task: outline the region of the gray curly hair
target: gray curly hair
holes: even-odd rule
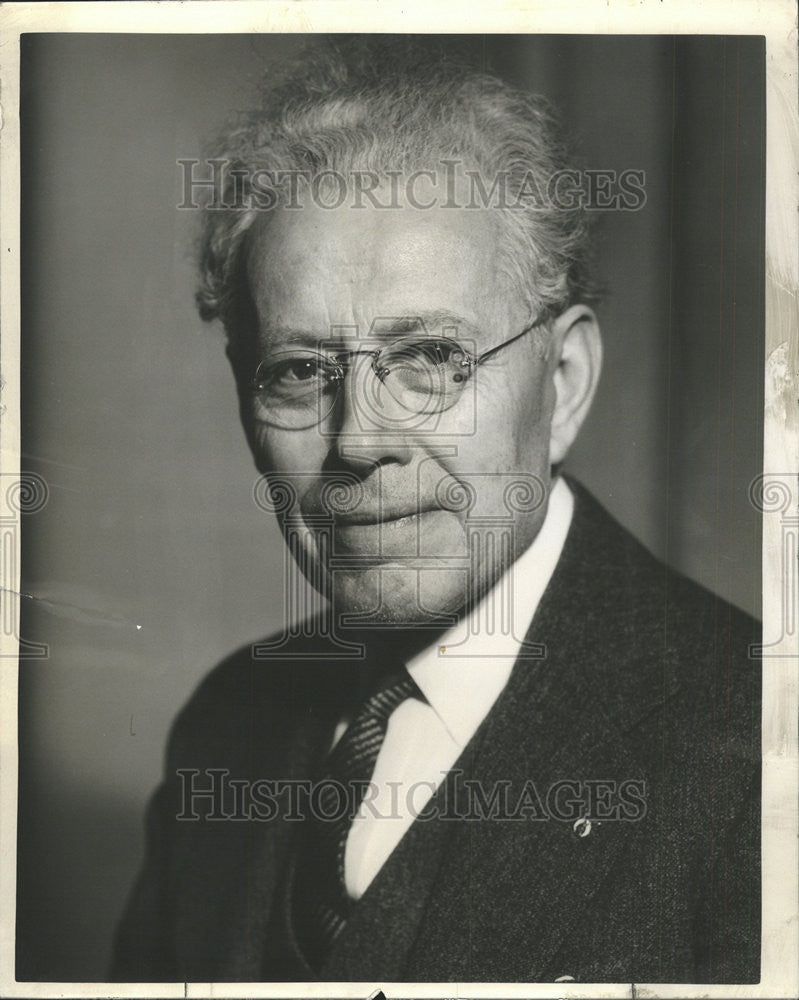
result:
[[[251,178],[297,174],[369,172],[382,178],[452,161],[468,165],[484,177],[504,176],[507,196],[518,203],[498,207],[500,264],[535,317],[552,317],[574,302],[595,302],[599,295],[592,281],[587,217],[580,205],[564,207],[524,197],[524,188],[546,191],[548,180],[568,168],[567,153],[551,108],[543,98],[515,88],[483,70],[454,46],[414,36],[336,36],[315,42],[285,68],[281,79],[266,82],[261,108],[238,115],[213,147],[213,155],[229,166],[205,212],[199,250],[200,284],[196,299],[203,319],[221,318],[227,331],[231,354],[238,355],[255,320],[246,277],[247,234],[262,210],[249,201]],[[274,181],[278,204],[286,198],[279,182]]]

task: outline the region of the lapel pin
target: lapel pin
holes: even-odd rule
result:
[[[581,817],[576,820],[573,826],[573,830],[579,837],[584,838],[590,834],[592,827],[591,821],[586,817]]]

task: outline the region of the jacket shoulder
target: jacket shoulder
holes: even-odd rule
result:
[[[174,721],[168,741],[167,758],[173,768],[181,760],[225,760],[229,752],[248,753],[258,744],[285,736],[301,717],[326,713],[336,706],[346,686],[341,682],[353,666],[330,659],[330,641],[309,623],[306,634],[285,638],[273,636],[241,646],[218,663],[200,682]]]
[[[625,528],[580,484],[570,478],[569,483],[575,495],[575,516],[563,555],[562,561],[572,581],[575,574],[581,577],[580,586],[619,628],[633,627],[639,635],[658,634],[668,648],[692,647],[695,653],[702,654],[701,641],[711,638],[745,649],[748,660],[750,646],[759,641],[760,623],[748,614],[657,558]]]
[[[615,718],[641,719],[647,708],[677,698],[684,710],[675,717],[681,726],[710,735],[722,724],[730,735],[751,730],[760,712],[760,663],[752,654],[760,638],[760,624],[752,617],[652,555],[629,531],[621,526],[579,483],[569,480],[575,496],[574,517],[549,598],[552,622],[562,621],[565,613],[576,625],[568,639],[582,659],[594,664],[603,698]]]

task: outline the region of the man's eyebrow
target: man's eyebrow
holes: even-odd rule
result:
[[[297,346],[306,346],[312,349],[320,344],[325,338],[313,331],[280,325],[270,325],[259,330],[259,339],[264,346],[282,347]]]
[[[370,327],[360,331],[352,324],[332,324],[326,334],[279,324],[261,328],[259,337],[271,347],[305,346],[312,349],[321,345],[327,340],[339,340],[348,334],[355,337],[359,336],[393,337],[411,334],[443,331],[447,336],[477,338],[482,330],[475,323],[467,318],[449,309],[417,311],[397,311],[389,315],[375,317]]]
[[[439,331],[443,328],[448,336],[465,336],[474,338],[479,335],[480,329],[474,322],[461,315],[445,309],[437,310],[397,312],[393,315],[376,318],[372,326],[372,333],[379,336],[392,335],[402,335],[423,332]]]

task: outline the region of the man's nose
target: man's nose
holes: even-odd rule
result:
[[[330,428],[334,441],[334,446],[341,460],[363,472],[374,466],[391,462],[405,464],[410,461],[413,448],[409,438],[408,413],[403,411],[374,372],[371,356],[363,355],[353,359],[342,381]]]

